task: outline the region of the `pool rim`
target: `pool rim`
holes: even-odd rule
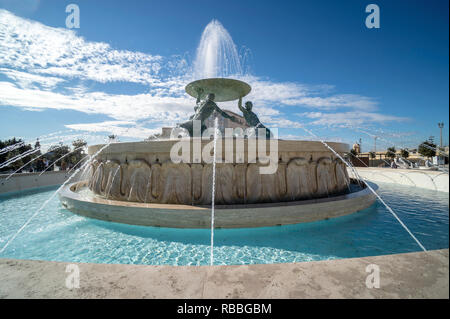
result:
[[[269,203],[222,205],[215,205],[215,218],[214,222],[216,228],[248,228],[277,226],[318,221],[352,214],[369,207],[375,202],[376,197],[367,186],[358,191],[330,197],[311,199],[307,200]],[[85,217],[114,222],[133,225],[176,228],[209,228],[211,224],[211,206],[200,205],[196,206],[190,205],[163,204],[155,203],[144,203],[110,200],[98,197],[94,197],[89,200],[74,190],[86,187],[86,181],[67,184],[58,194],[62,205],[71,212]],[[379,187],[371,182],[366,182],[376,191]],[[357,183],[353,179],[351,183]]]

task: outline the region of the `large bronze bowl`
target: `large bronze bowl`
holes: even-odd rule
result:
[[[205,99],[206,95],[210,93],[215,93],[215,102],[222,102],[236,100],[247,95],[251,91],[251,87],[246,83],[242,81],[233,79],[223,78],[209,78],[195,81],[188,84],[185,89],[188,94],[196,98],[197,98],[198,94],[198,89],[202,89],[202,92],[200,96],[201,99]]]

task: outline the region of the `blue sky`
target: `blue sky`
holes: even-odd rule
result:
[[[19,136],[31,140],[40,135],[50,143],[65,135],[67,141],[80,134],[91,143],[99,142],[106,135],[112,133],[120,135],[121,140],[139,140],[165,126],[173,125],[184,120],[192,113],[194,101],[183,92],[202,32],[211,19],[218,19],[231,35],[239,51],[246,54],[244,68],[249,71],[244,77],[253,87],[250,99],[263,122],[279,129],[280,136],[287,138],[310,138],[300,126],[305,125],[322,138],[350,143],[362,138],[364,150],[372,149],[373,135],[381,136],[377,143],[381,149],[392,145],[412,147],[432,135],[439,139],[438,121],[445,122],[444,142],[448,144],[449,66],[448,1],[441,0],[425,1],[241,1],[100,1],[0,0],[0,138]],[[367,29],[364,22],[367,15],[364,7],[375,2],[381,10],[381,29]],[[75,2],[80,8],[80,29],[67,30],[65,6]],[[227,104],[223,107],[237,111],[235,105]]]

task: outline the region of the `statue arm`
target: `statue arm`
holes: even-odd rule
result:
[[[197,91],[197,99],[196,103],[198,106],[201,100],[201,94],[203,93],[203,89],[201,88],[199,88],[195,91]]]
[[[242,106],[242,98],[243,97],[239,98],[238,104],[238,108],[239,108],[241,112],[245,114],[245,110]]]

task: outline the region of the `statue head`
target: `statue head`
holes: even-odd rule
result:
[[[251,111],[253,106],[252,102],[251,101],[247,101],[245,104],[246,109],[249,111]]]
[[[212,101],[214,101],[215,97],[215,94],[213,93],[209,93],[207,96],[207,100]]]

